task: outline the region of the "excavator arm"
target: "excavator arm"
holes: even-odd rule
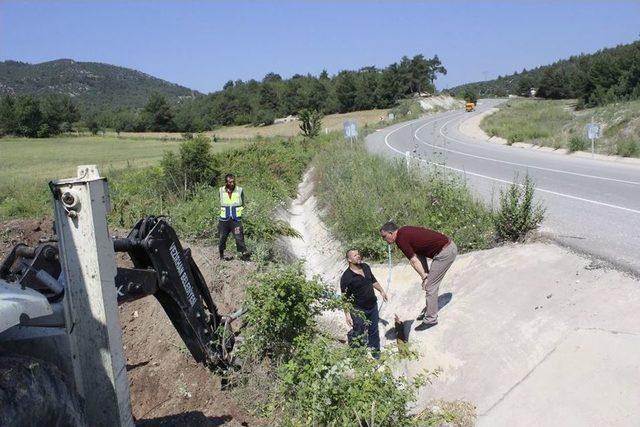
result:
[[[115,281],[118,291],[118,303],[129,301],[152,294],[160,303],[195,360],[212,368],[227,368],[232,362],[234,336],[229,328],[230,321],[234,320],[238,315],[220,316],[205,281],[189,250],[183,248],[173,228],[163,219],[155,217],[146,217],[138,222],[126,238],[113,240],[115,252],[127,252],[133,263],[134,269],[119,268]]]
[[[174,230],[168,222],[161,218],[151,216],[140,220],[126,238],[113,238],[114,251],[127,253],[133,264],[133,268],[117,268],[116,281],[118,304],[129,302],[152,294],[160,303],[195,360],[213,370],[224,371],[234,365],[233,354],[235,336],[230,327],[231,322],[241,315],[242,311],[226,316],[220,315],[204,279],[189,250],[183,248]],[[37,291],[52,304],[64,297],[64,278],[60,276],[61,269],[58,254],[58,245],[54,242],[47,242],[33,248],[18,244],[0,265],[0,279],[23,288],[27,287]]]

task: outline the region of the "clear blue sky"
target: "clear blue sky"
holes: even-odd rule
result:
[[[549,63],[569,56],[640,39],[640,1],[553,1],[527,2],[437,1],[269,2],[139,1],[22,1],[0,0],[0,60],[9,59],[35,63],[62,58],[109,63],[132,68],[204,92],[219,90],[228,79],[260,79],[270,70],[288,78],[295,73],[316,75],[324,69],[333,74],[343,69],[355,69],[369,65],[383,67],[407,55],[423,54],[428,57],[438,54],[449,73],[436,81],[439,88],[490,78]]]

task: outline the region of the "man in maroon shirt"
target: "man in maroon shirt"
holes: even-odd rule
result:
[[[445,274],[457,256],[457,248],[454,242],[447,236],[427,228],[409,226],[399,227],[391,221],[383,225],[380,230],[381,237],[389,244],[395,243],[409,260],[412,266],[420,276],[422,280],[422,286],[426,294],[426,306],[422,314],[417,318],[423,322],[414,329],[418,330],[425,330],[437,325],[438,303],[438,294],[439,286]],[[427,258],[433,259],[430,272],[428,267]]]

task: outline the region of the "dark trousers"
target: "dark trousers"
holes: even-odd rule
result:
[[[243,254],[247,252],[245,244],[242,224],[240,220],[229,219],[225,221],[219,220],[218,224],[219,238],[219,251],[220,257],[222,257],[226,248],[227,239],[230,233],[233,233],[238,251]]]
[[[368,310],[358,309],[359,314],[352,312],[351,314],[351,318],[353,322],[353,329],[349,335],[349,343],[355,345],[362,343],[375,351],[374,355],[380,351],[380,342],[378,325],[379,319],[379,314],[377,305],[374,305],[374,307]],[[369,324],[365,325],[365,320]],[[362,318],[362,314],[364,314],[364,319]]]

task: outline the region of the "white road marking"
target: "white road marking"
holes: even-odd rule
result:
[[[611,204],[583,198],[567,194],[544,189],[537,187],[536,191],[593,204],[625,211],[637,214],[640,214],[640,210],[633,209]],[[479,174],[428,161],[414,156],[409,156],[422,162],[458,172],[463,173],[461,174],[474,176],[506,184],[513,184],[513,181],[510,181]],[[406,154],[397,149],[390,144],[388,138],[396,132],[410,125],[414,124],[414,122],[410,122],[397,128],[385,135],[384,141],[388,148],[402,155]],[[418,129],[418,130],[427,125],[443,119],[444,118],[439,118],[427,122]],[[438,149],[441,147],[433,146]]]
[[[420,139],[417,134],[420,130],[430,123],[426,123],[418,128],[414,133],[415,138],[422,143],[428,146],[464,156],[500,163],[552,172],[577,176],[594,179],[604,180],[633,185],[640,185],[640,182],[623,180],[612,178],[572,172],[520,163],[513,162],[482,156],[472,154],[450,149],[448,148],[434,145]],[[455,138],[445,135],[443,132],[444,127],[460,116],[458,115],[442,125],[439,130],[440,135],[449,140],[460,143],[467,146],[468,144]]]

